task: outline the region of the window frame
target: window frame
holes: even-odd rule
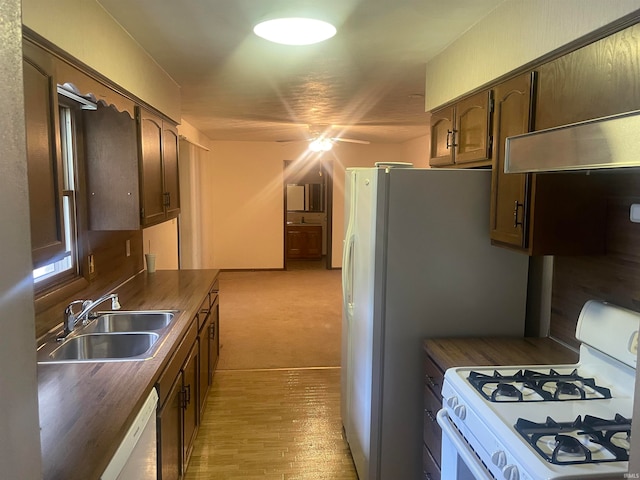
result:
[[[72,242],[71,249],[72,264],[71,268],[52,275],[39,281],[34,280],[34,292],[36,299],[36,311],[40,310],[37,305],[45,299],[71,294],[86,287],[89,283],[85,273],[86,241],[86,210],[81,193],[84,189],[84,152],[82,114],[82,104],[57,93],[56,111],[60,125],[59,132],[63,168],[63,185],[59,185],[61,194],[69,205],[69,213],[73,221],[68,225],[63,226],[71,236],[67,241]],[[66,164],[69,151],[72,155],[72,172],[68,171]],[[65,153],[65,145],[70,146]],[[67,184],[70,179],[73,185]],[[43,303],[49,304],[48,300]]]

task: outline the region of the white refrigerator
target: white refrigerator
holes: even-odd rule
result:
[[[347,169],[345,188],[345,236],[342,271],[343,299],[341,382],[341,412],[344,429],[360,480],[416,480],[422,478],[423,378],[422,373],[422,340],[427,337],[464,336],[523,336],[527,293],[528,256],[490,245],[489,224],[491,172],[486,170],[420,169],[380,167]]]

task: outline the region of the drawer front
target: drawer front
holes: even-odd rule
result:
[[[441,369],[437,366],[429,356],[425,354],[423,360],[423,367],[424,381],[425,385],[429,387],[437,397],[441,399],[441,391],[443,383],[444,378],[444,374]]]
[[[441,480],[441,474],[440,469],[438,465],[430,453],[426,446],[423,446],[423,480]]]
[[[437,412],[441,409],[441,401],[432,391],[429,387],[425,386],[424,389],[423,436],[424,443],[430,451],[439,466],[439,464],[441,453],[441,429],[437,422],[436,417]]]

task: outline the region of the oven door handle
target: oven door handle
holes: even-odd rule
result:
[[[464,462],[474,476],[476,480],[492,480],[493,477],[489,475],[486,468],[482,463],[470,449],[463,437],[453,425],[445,409],[441,409],[437,414],[437,421],[443,432],[456,449],[458,455]]]

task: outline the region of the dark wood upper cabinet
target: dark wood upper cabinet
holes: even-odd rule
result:
[[[105,106],[99,103],[97,109],[82,112],[86,138],[89,226],[91,230],[135,230],[162,222],[179,214],[178,160],[178,133],[175,125],[144,109],[137,107],[136,118],[132,118],[127,110],[119,111],[113,106]]]
[[[126,112],[119,112],[114,108],[98,104],[96,111],[83,111],[87,166],[87,183],[89,218],[89,229],[94,230],[136,230],[140,228],[140,217],[139,213],[140,203],[139,195],[137,134],[135,120]]]
[[[28,178],[30,207],[32,252],[34,268],[44,265],[64,256],[65,246],[62,199],[63,181],[62,159],[59,140],[59,124],[57,100],[57,88],[53,58],[47,53],[26,40],[23,44],[23,59]]]
[[[430,158],[429,162],[430,166],[449,166],[454,164],[453,153],[453,135],[454,115],[455,111],[454,107],[447,107],[442,109],[434,111],[431,116],[430,124],[431,136]]]
[[[535,130],[539,130],[621,113],[640,109],[640,25],[636,24],[538,67],[539,76],[535,114]]]
[[[472,167],[489,165],[491,148],[490,128],[492,108],[491,91],[483,91],[462,100],[455,104],[433,112],[430,120],[431,130],[430,166],[449,166]]]
[[[141,222],[143,226],[156,224],[177,216],[179,212],[178,143],[178,134],[175,126],[142,108],[138,107],[137,112],[139,133],[140,165],[140,188],[142,201],[141,210]]]
[[[177,128],[173,125],[163,121],[163,173],[166,196],[165,203],[166,213],[169,218],[176,217],[180,209],[179,179],[178,161],[179,143],[179,137]]]
[[[456,106],[455,151],[455,164],[471,164],[478,165],[482,163],[490,164],[490,124],[492,110],[491,99],[492,91],[477,94],[460,101]]]
[[[138,109],[139,146],[140,150],[140,188],[142,201],[141,206],[141,217],[143,225],[149,225],[163,221],[165,217],[163,176],[162,167],[162,119],[143,109]]]
[[[604,235],[605,209],[606,203],[599,178],[583,173],[527,174],[504,174],[505,138],[528,132],[531,128],[533,106],[532,102],[537,74],[533,73],[519,76],[494,87],[495,108],[494,119],[494,137],[496,141],[493,152],[491,221],[490,232],[492,243],[517,249],[531,255],[569,255],[599,253],[604,251],[605,240]]]
[[[525,74],[494,87],[495,110],[494,114],[493,135],[495,142],[493,153],[492,180],[491,224],[490,233],[492,241],[500,242],[522,248],[527,247],[527,241],[529,204],[530,178],[528,174],[504,174],[505,142],[507,137],[524,133],[530,131],[532,89],[534,78],[532,74]]]

